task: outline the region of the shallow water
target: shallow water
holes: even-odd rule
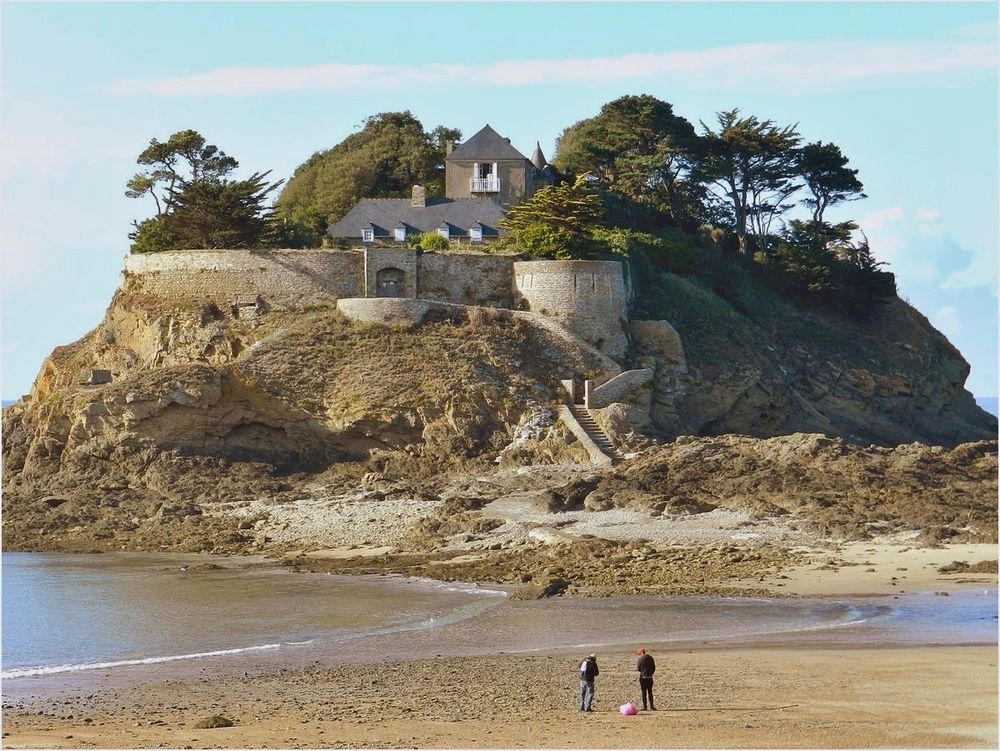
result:
[[[60,555],[62,554],[3,554],[3,679],[16,677],[265,651],[308,644],[318,639],[329,642],[432,627],[472,615],[504,601],[502,592],[409,579],[378,577],[337,577],[320,574],[296,574],[243,559],[147,554]],[[220,569],[201,569],[204,563],[225,566]]]
[[[197,672],[330,664],[365,663],[423,657],[578,650],[637,643],[667,648],[769,644],[812,646],[835,645],[997,644],[997,589],[961,589],[946,597],[925,593],[878,597],[805,598],[629,597],[508,602],[501,591],[397,577],[350,577],[297,573],[266,567],[251,559],[159,554],[3,554],[3,674],[6,692],[18,687],[44,691],[60,682],[104,681],[125,675],[173,679]],[[196,568],[205,562],[225,566],[217,571]]]

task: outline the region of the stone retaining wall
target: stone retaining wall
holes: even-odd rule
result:
[[[123,287],[181,303],[214,302],[224,309],[232,305],[251,305],[261,296],[272,309],[297,309],[322,304],[331,304],[341,297],[356,297],[364,294],[364,256],[360,251],[238,250],[194,250],[126,255],[123,271]]]
[[[515,292],[513,281],[516,256],[492,255],[423,253],[419,259],[419,273],[418,298],[469,305],[509,308],[515,307]]]
[[[378,270],[389,267],[398,268],[405,273],[405,296],[469,305],[516,308],[512,266],[516,257],[499,255],[419,253],[411,249],[371,248],[360,250],[196,250],[127,255],[124,262],[123,279],[134,290],[181,303],[215,302],[222,308],[232,305],[251,305],[260,295],[270,307],[277,309],[299,309],[321,304],[332,304],[342,298],[377,296],[375,281]]]
[[[625,371],[597,386],[593,386],[593,381],[588,380],[585,385],[585,404],[588,409],[598,409],[609,406],[610,404],[623,401],[623,397],[638,388],[652,381],[655,372],[649,368]]]

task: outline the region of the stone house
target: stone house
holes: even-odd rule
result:
[[[465,142],[456,146],[447,144],[445,166],[445,198],[427,198],[424,186],[414,186],[410,199],[362,199],[341,219],[328,227],[327,234],[331,237],[363,244],[378,243],[386,244],[401,243],[425,233],[436,232],[448,239],[475,244],[491,241],[504,234],[499,225],[504,215],[504,207],[528,197],[540,187],[555,183],[555,169],[548,164],[538,144],[530,160],[488,125]]]

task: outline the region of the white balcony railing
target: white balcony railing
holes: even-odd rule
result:
[[[470,193],[495,193],[500,192],[500,180],[496,177],[491,176],[486,178],[474,178],[470,179]]]

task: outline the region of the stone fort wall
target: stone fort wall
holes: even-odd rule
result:
[[[513,263],[516,288],[528,303],[530,310],[555,318],[570,330],[612,357],[623,357],[628,349],[628,336],[627,292],[620,262],[612,261],[528,261]]]
[[[295,310],[317,305],[333,305],[338,299],[372,296],[371,280],[381,267],[401,268],[408,274],[405,297],[460,304],[517,309],[525,306],[562,324],[565,328],[612,357],[622,357],[628,350],[627,294],[620,262],[610,261],[516,261],[514,256],[422,253],[388,248],[371,248],[367,264],[365,250],[190,250],[126,256],[123,272],[124,287],[172,302],[194,304],[212,300],[223,310],[256,304],[259,297],[272,309]],[[409,280],[416,270],[416,290]]]
[[[127,255],[122,276],[131,289],[165,299],[194,304],[210,300],[222,306],[254,304],[259,295],[274,309],[297,309],[322,304],[333,304],[339,299],[375,295],[374,275],[382,267],[402,268],[407,274],[406,296],[461,304],[511,308],[515,306],[512,269],[514,257],[506,256],[417,253],[411,250],[371,248],[367,265],[365,250],[196,250]]]
[[[463,254],[426,254],[420,255],[419,268],[418,298],[467,305],[476,305],[514,309],[517,296],[513,284],[513,268],[516,256]]]
[[[122,281],[133,290],[180,303],[199,303],[210,299],[224,309],[232,305],[252,305],[260,295],[274,309],[297,309],[320,304],[333,304],[338,298],[364,296],[364,257],[361,251],[235,250],[193,250],[126,255]]]

